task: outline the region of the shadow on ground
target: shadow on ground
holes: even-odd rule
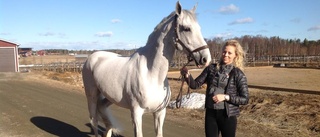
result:
[[[52,118],[40,116],[38,116],[30,119],[30,120],[34,125],[43,130],[51,134],[61,137],[72,137],[70,136],[79,137],[90,137],[90,135],[93,135],[92,129],[91,132],[83,132],[71,125],[66,123]],[[90,126],[89,124],[85,124],[90,127]]]
[[[85,124],[89,128],[92,130],[89,132],[83,132],[78,129],[75,127],[69,124],[52,118],[40,116],[37,116],[30,119],[30,120],[34,125],[43,130],[47,132],[56,136],[63,137],[90,137],[90,135],[94,135],[93,130],[91,127],[91,126],[89,123]],[[105,128],[98,126],[99,130],[99,134],[101,137],[103,133],[100,131],[105,131]],[[112,137],[123,137],[125,136],[112,134]]]

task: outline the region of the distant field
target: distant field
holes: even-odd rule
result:
[[[75,60],[75,56],[63,55],[49,55],[45,56],[37,56],[25,57],[21,57],[19,60],[19,64],[22,65],[39,64],[57,63],[62,62],[74,62]]]

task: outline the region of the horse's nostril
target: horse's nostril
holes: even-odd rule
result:
[[[206,58],[202,58],[202,62],[204,65],[207,61],[207,59]]]

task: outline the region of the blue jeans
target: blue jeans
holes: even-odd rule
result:
[[[225,109],[218,110],[206,108],[205,119],[205,131],[206,137],[219,137],[219,133],[221,133],[222,137],[235,137],[236,132],[237,120],[237,116],[227,117]]]

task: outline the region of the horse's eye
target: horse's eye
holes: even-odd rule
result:
[[[192,30],[188,27],[186,27],[185,26],[184,31],[188,31],[188,32]]]
[[[190,32],[192,30],[188,27],[182,26],[182,30],[188,32]]]

